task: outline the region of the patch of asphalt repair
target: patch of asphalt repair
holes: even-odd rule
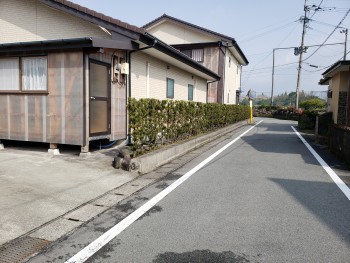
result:
[[[153,263],[180,263],[184,262],[199,263],[241,263],[260,262],[256,259],[261,255],[253,256],[255,257],[250,257],[244,254],[236,254],[230,251],[225,251],[220,253],[207,250],[193,250],[195,251],[180,253],[170,252],[166,252],[158,255],[153,261]]]

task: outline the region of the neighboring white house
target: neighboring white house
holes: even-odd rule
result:
[[[144,98],[195,100],[205,102],[207,81],[214,81],[220,79],[218,75],[148,33],[143,29],[136,27],[65,0],[0,0],[0,139],[46,142],[54,149],[59,144],[81,145],[83,153],[89,151],[89,141],[106,138],[112,140],[124,139],[127,135],[127,97]]]
[[[237,43],[233,38],[198,26],[164,14],[160,17],[143,26],[148,32],[187,55],[196,61],[202,64],[219,75],[222,78],[217,82],[212,83],[208,85],[207,101],[229,104],[237,104],[239,101],[239,96],[241,89],[241,78],[242,66],[248,65],[248,61]]]
[[[146,31],[141,38],[135,42],[139,44],[139,49],[129,52],[130,71],[129,86],[129,90],[130,96],[137,99],[144,98],[153,98],[161,100],[166,99],[182,100],[189,101],[206,102],[208,82],[217,81],[221,78],[217,74],[206,67],[198,63],[176,49],[168,45]]]

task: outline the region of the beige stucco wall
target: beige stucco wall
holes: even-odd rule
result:
[[[346,91],[348,91],[349,87],[348,88],[349,82],[349,72],[342,72],[335,74],[330,81],[329,87],[332,91],[332,98],[327,102],[329,103],[328,108],[333,114],[333,119],[335,123],[337,123],[338,115],[339,94],[339,92]]]
[[[236,104],[236,91],[239,90],[240,84],[240,66],[238,62],[228,49],[227,48],[227,52],[225,56],[225,67],[224,88],[224,103],[227,104]]]
[[[194,101],[206,102],[206,91],[207,89],[206,80],[194,75],[174,66],[170,65],[169,68],[167,63],[150,56],[142,52],[136,52],[131,55],[131,87],[132,85],[131,96],[137,99],[149,97],[162,100],[166,98],[166,79],[169,78],[174,79],[174,100],[188,100],[188,84],[194,85]],[[149,90],[147,93],[147,62],[149,66]]]
[[[49,7],[34,0],[0,0],[0,43],[6,43],[21,42],[45,40],[64,39],[84,37],[88,37],[92,36],[109,38],[111,36],[95,25],[73,16]]]
[[[160,39],[168,44],[183,44],[194,43],[211,42],[218,41],[218,39],[204,34],[201,34],[182,25],[173,23],[173,22],[166,21],[149,29],[148,32]]]

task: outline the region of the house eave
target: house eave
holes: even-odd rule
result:
[[[329,85],[329,81],[332,79],[329,77],[328,78],[324,78],[320,79],[319,83],[317,84],[322,85]]]
[[[343,61],[339,61],[334,64],[328,69],[323,73],[322,74],[324,78],[332,77],[336,74],[342,71],[349,71],[350,69],[350,60],[345,60]]]
[[[245,56],[240,48],[236,42],[235,42],[231,44],[233,45],[228,47],[231,52],[238,60],[242,66],[247,66],[249,63],[248,59]]]
[[[180,44],[170,45],[173,47],[177,49],[181,49],[190,48],[188,49],[195,48],[214,47],[226,46],[242,66],[246,66],[250,63],[249,62],[240,49],[236,42],[229,44],[222,41],[216,41],[214,42],[206,42],[196,43]]]
[[[23,52],[48,51],[63,50],[67,50],[87,48],[101,48],[124,49],[133,50],[138,49],[138,44],[132,41],[114,40],[106,39],[91,37],[87,37],[83,38],[65,39],[52,40],[38,41],[26,42],[6,43],[0,44],[0,55],[10,55],[14,53]]]
[[[215,73],[197,62],[193,60],[173,47],[166,44],[160,40],[150,34],[146,33],[145,35],[140,38],[140,41],[145,44],[152,47],[152,49],[156,50],[166,55],[170,60],[168,62],[178,66],[177,60],[185,66],[188,71],[192,73],[200,76],[210,81],[215,81],[220,80],[220,76]],[[152,54],[155,55],[155,53]]]

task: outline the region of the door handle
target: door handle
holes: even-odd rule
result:
[[[92,96],[91,95],[90,100],[95,100],[96,98]]]

